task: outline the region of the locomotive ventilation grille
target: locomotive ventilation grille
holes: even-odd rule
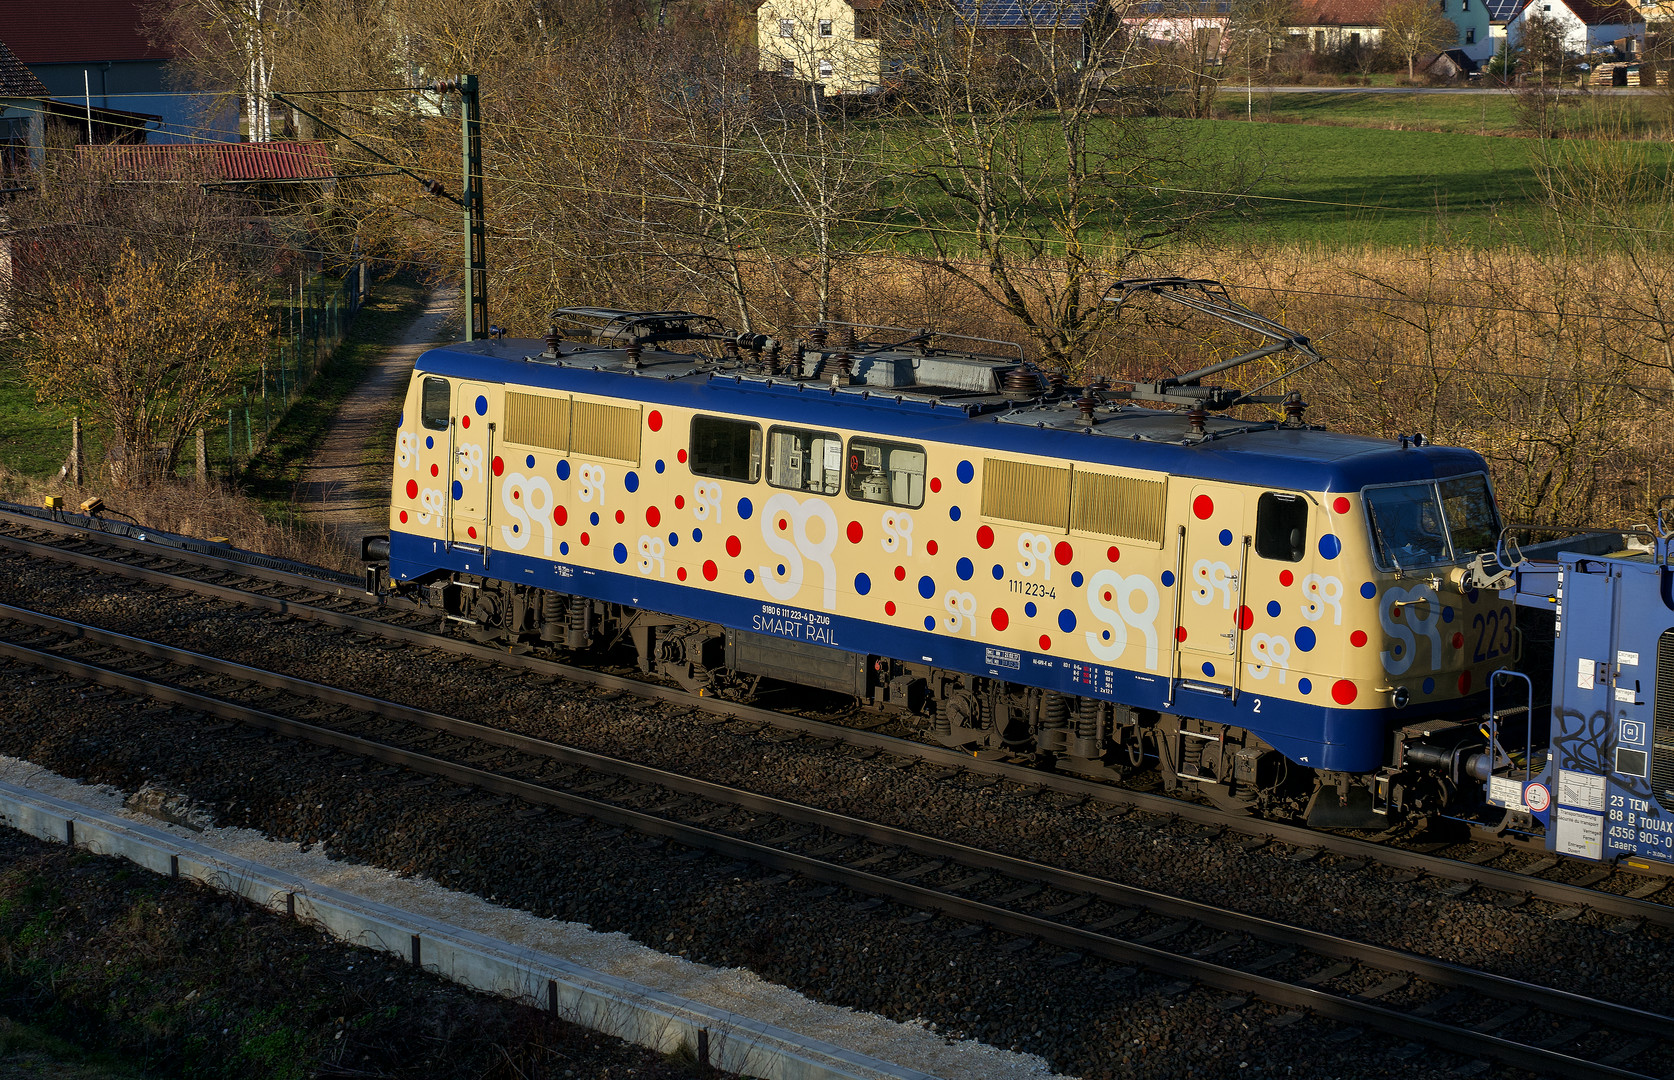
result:
[[[988,457],[984,462],[984,478],[982,498],[982,512],[985,516],[1029,523],[1062,531],[1068,528],[1071,496],[1071,471],[1067,468],[1046,466]]]
[[[1661,634],[1658,644],[1654,704],[1654,718],[1652,780],[1654,794],[1665,807],[1674,807],[1674,627]]]
[[[635,465],[639,464],[640,448],[641,413],[639,407],[621,407],[593,402],[575,401],[572,423],[572,453],[578,456],[607,458]]]
[[[1163,540],[1166,487],[1164,482],[1110,474],[1093,473],[1075,470],[1071,505],[1071,526],[1076,530],[1114,537],[1130,539],[1160,546]]]
[[[518,444],[540,447],[561,452],[568,452],[570,439],[570,414],[571,400],[567,397],[547,397],[511,392],[506,394],[506,440]]]

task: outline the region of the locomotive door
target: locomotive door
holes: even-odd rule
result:
[[[452,428],[452,481],[450,495],[450,519],[448,535],[451,542],[486,547],[489,461],[492,450],[489,423],[489,387],[478,383],[461,382],[455,385],[454,408],[455,423]]]
[[[1180,652],[1180,678],[1186,683],[1230,694],[1237,686],[1237,651],[1242,635],[1239,623],[1244,607],[1243,590],[1246,499],[1240,489],[1220,485],[1198,485],[1193,488],[1181,563],[1183,575],[1179,628],[1176,633]]]

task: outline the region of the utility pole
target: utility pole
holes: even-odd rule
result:
[[[462,210],[465,261],[463,286],[464,312],[464,336],[468,341],[488,337],[484,182],[479,88],[477,75],[462,75],[432,81],[426,85],[406,88],[440,94],[459,93],[462,134],[462,196],[455,198],[437,179],[423,177],[307,109],[286,94],[274,93],[272,97],[405,175],[417,180],[429,194],[455,202]]]
[[[451,80],[439,80],[436,84],[437,91],[455,90],[460,94],[462,135],[463,220],[466,264],[464,287],[465,311],[464,336],[468,340],[488,337],[485,208],[480,107],[477,75],[463,75]]]

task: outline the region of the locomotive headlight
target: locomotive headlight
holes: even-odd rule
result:
[[[1410,693],[1406,687],[1397,687],[1393,692],[1392,697],[1392,701],[1395,708],[1402,709],[1406,707],[1410,700]]]

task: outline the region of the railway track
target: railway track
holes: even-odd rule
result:
[[[605,756],[11,606],[0,604],[0,653],[11,660],[296,740],[570,814],[816,882],[963,921],[972,935],[991,931],[1065,950],[1053,963],[1094,957],[1225,992],[1232,1008],[1252,997],[1363,1030],[1373,1030],[1536,1073],[1598,1078],[1660,1075],[1633,1068],[1635,1060],[1669,1060],[1674,1048],[1652,1033],[1674,1029],[1668,1017],[1122,884]]]
[[[1408,848],[1227,813],[1189,801],[1049,772],[1013,761],[988,759],[903,737],[749,705],[695,697],[682,690],[465,641],[437,632],[437,620],[399,599],[369,594],[363,583],[342,575],[301,572],[288,564],[194,540],[192,549],[162,546],[153,540],[105,533],[83,520],[57,520],[26,509],[0,507],[0,551],[15,557],[49,559],[70,566],[411,645],[478,659],[484,662],[641,697],[915,762],[925,767],[1005,780],[1109,807],[1120,807],[1248,836],[1251,843],[1285,843],[1301,853],[1331,853],[1355,862],[1376,863],[1408,877],[1426,876],[1449,881],[1457,893],[1478,887],[1499,894],[1497,902],[1511,907],[1534,899],[1556,905],[1555,918],[1572,918],[1588,910],[1619,919],[1624,930],[1643,924],[1674,928],[1674,907],[1653,898],[1669,895],[1667,878],[1637,874],[1632,867],[1588,868],[1573,882],[1546,876],[1571,869],[1563,860],[1540,857],[1519,868],[1490,865],[1519,848],[1479,843]]]

